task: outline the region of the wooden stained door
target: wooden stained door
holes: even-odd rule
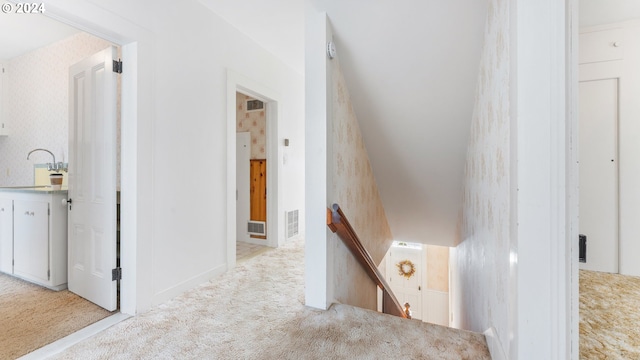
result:
[[[250,177],[251,181],[250,188],[250,202],[251,206],[250,215],[250,220],[259,221],[266,221],[266,194],[267,190],[266,185],[266,179],[267,175],[266,170],[266,160],[251,160]]]
[[[266,222],[267,217],[266,202],[266,195],[267,191],[266,184],[267,180],[266,165],[266,160],[262,159],[255,160],[251,160],[250,173],[250,220],[255,221],[262,221]],[[256,235],[251,235],[251,238],[266,239],[266,236]]]

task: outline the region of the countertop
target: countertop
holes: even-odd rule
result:
[[[67,193],[68,191],[67,186],[63,186],[60,190],[53,190],[52,187],[47,185],[48,186],[0,186],[0,192],[4,191],[15,192],[23,192],[44,193]]]

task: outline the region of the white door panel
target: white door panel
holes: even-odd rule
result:
[[[422,292],[423,254],[421,249],[406,248],[393,246],[389,253],[389,261],[387,264],[387,275],[391,288],[401,305],[409,303],[413,319],[423,319],[422,304]],[[400,274],[397,264],[406,260],[410,261],[414,266],[415,273],[408,278]]]
[[[247,226],[250,216],[250,163],[251,141],[250,132],[241,132],[236,134],[236,174],[237,192],[236,215],[236,222],[237,226],[236,239],[239,241],[248,241],[250,237]]]
[[[579,143],[579,207],[580,234],[587,235],[587,262],[579,264],[582,269],[614,273],[618,273],[618,159],[618,79],[605,79],[580,82]]]
[[[70,67],[69,182],[69,198],[72,202],[69,207],[69,275],[68,284],[69,290],[111,311],[117,308],[117,282],[112,280],[111,270],[116,267],[116,89],[117,74],[113,72],[113,60],[117,55],[115,47],[110,47]]]

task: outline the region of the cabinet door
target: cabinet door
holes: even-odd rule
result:
[[[14,274],[36,282],[45,283],[49,282],[49,203],[36,201],[14,200]]]
[[[0,198],[0,271],[7,273],[13,273],[13,267],[12,263],[13,259],[13,200],[10,199]]]

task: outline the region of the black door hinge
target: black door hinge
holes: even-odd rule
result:
[[[122,72],[122,67],[123,69],[122,61],[120,60],[113,60],[113,72],[121,74]]]
[[[122,278],[122,269],[119,267],[112,269],[112,281],[121,280]]]

